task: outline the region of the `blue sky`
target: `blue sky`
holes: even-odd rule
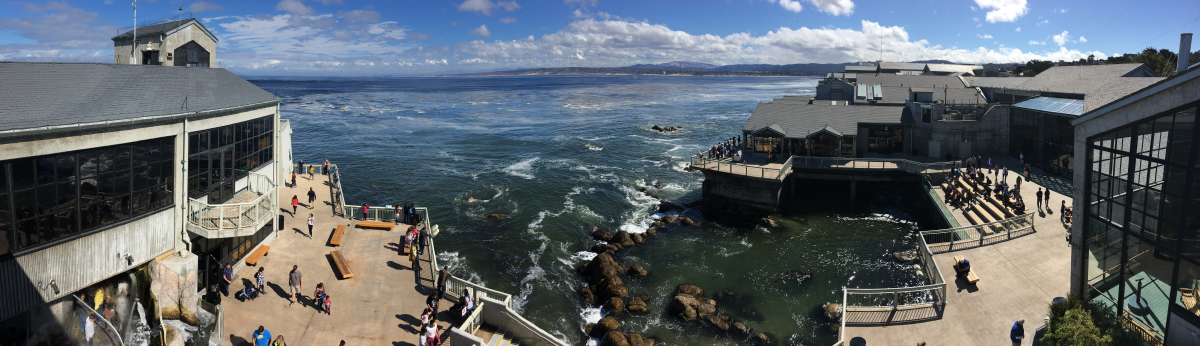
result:
[[[834,63],[880,59],[891,61],[941,59],[964,63],[1023,62],[1032,59],[1075,60],[1093,53],[1099,58],[1138,51],[1148,46],[1177,50],[1180,33],[1200,30],[1200,1],[1091,0],[1087,1],[989,0],[924,1],[806,0],[648,1],[554,0],[359,1],[355,0],[204,0],[200,1],[144,0],[138,2],[139,21],[177,16],[181,7],[202,21],[219,38],[217,58],[222,66],[250,75],[355,75],[450,73],[533,67],[614,66],[682,60],[718,64],[747,64]],[[0,60],[113,62],[111,37],[133,24],[131,0],[98,0],[58,2],[0,2]]]

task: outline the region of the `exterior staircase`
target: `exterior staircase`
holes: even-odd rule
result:
[[[487,346],[519,346],[520,342],[508,334],[505,330],[501,329],[497,329],[493,334],[490,340],[488,341]]]

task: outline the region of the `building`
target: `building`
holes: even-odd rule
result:
[[[1200,151],[1197,147],[1196,116],[1200,106],[1200,64],[1164,80],[1158,78],[1126,95],[1090,105],[1085,97],[1083,114],[1071,120],[1074,157],[1080,162],[1075,165],[1073,187],[1075,219],[1072,225],[1072,263],[1071,292],[1111,310],[1123,318],[1127,326],[1155,344],[1176,345],[1194,345],[1200,332],[1200,307],[1197,295],[1200,288],[1200,165]]]
[[[216,44],[218,40],[205,26],[195,19],[185,19],[141,27],[113,37],[115,64],[161,65],[183,67],[216,67]],[[134,49],[135,41],[134,34],[135,30],[137,35],[136,40],[136,50]]]
[[[905,152],[911,144],[908,139],[911,134],[912,121],[902,107],[890,106],[851,106],[842,101],[831,101],[815,100],[809,102],[792,102],[785,99],[759,104],[742,129],[743,137],[748,139],[745,150],[762,155],[774,149],[778,153],[806,156],[855,157],[870,152],[886,153]]]
[[[931,64],[926,64],[922,74],[927,75],[952,76],[979,76],[983,74],[984,66],[972,65],[944,64]]]
[[[277,97],[223,69],[185,69],[117,64],[28,63],[0,62],[0,144],[0,274],[4,295],[0,297],[0,345],[32,338],[43,340],[70,339],[78,325],[61,321],[73,320],[71,294],[114,277],[123,276],[153,260],[171,258],[181,266],[199,270],[195,292],[213,288],[205,279],[219,275],[215,269],[219,262],[238,264],[249,250],[274,236],[272,229],[279,205],[275,185],[290,164],[289,128],[280,124]]]

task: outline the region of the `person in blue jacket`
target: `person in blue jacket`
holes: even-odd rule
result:
[[[1014,324],[1010,332],[1010,338],[1012,342],[1012,345],[1017,346],[1021,345],[1025,334],[1023,327],[1025,320],[1023,319],[1018,319]]]
[[[254,340],[253,341],[254,346],[269,346],[272,338],[271,333],[264,328],[263,326],[259,326],[257,330],[253,336]]]

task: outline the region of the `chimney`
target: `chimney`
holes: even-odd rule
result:
[[[1181,36],[1180,47],[1177,55],[1179,60],[1177,62],[1177,73],[1182,72],[1188,68],[1188,64],[1190,60],[1192,33],[1183,33]]]

